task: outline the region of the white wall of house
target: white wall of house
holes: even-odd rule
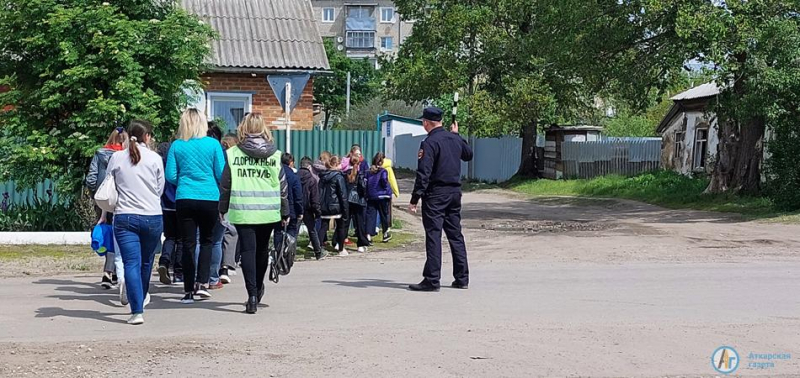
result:
[[[716,160],[718,143],[719,144],[717,120],[716,115],[700,111],[686,111],[675,117],[667,128],[662,134],[662,167],[684,174],[697,173],[710,173]]]
[[[406,135],[419,136],[427,134],[424,128],[420,125],[416,123],[407,122],[397,119],[392,119],[381,122],[381,130],[385,143],[385,155],[391,159],[396,161],[397,148],[395,144],[395,137],[401,135]],[[414,153],[418,152],[418,145],[414,152]]]

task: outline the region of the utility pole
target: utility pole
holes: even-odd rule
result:
[[[346,116],[349,117],[351,104],[351,72],[348,71],[347,74],[346,96]]]
[[[291,91],[291,82],[287,82],[285,89],[285,108],[286,130],[286,141],[285,152],[291,153],[291,120],[290,116],[291,110],[291,100],[292,96]]]

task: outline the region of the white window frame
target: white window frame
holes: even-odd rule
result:
[[[393,51],[395,46],[393,36],[383,36],[381,37],[380,38],[380,47],[381,51]],[[391,40],[391,46],[387,48],[388,47],[384,47],[384,40],[386,39]]]
[[[347,48],[354,49],[375,49],[375,43],[376,31],[347,31],[345,34],[345,44]],[[371,35],[371,42],[370,46],[355,46],[350,42],[356,39],[355,35],[358,35],[357,39],[360,41],[370,41],[369,35]]]
[[[331,7],[324,7],[326,8],[322,8],[322,13],[321,22],[324,23],[334,23],[336,18],[336,12],[335,8]],[[330,19],[326,19],[326,11],[330,11],[332,18]]]
[[[237,101],[246,98],[245,105],[245,113],[249,113],[252,112],[253,98],[253,92],[206,92],[206,115],[208,116],[208,120],[211,121],[215,119],[215,114],[213,114],[213,101],[230,100]]]
[[[391,7],[380,7],[380,23],[395,23],[396,17],[397,19],[395,8]],[[392,12],[392,16],[391,20],[388,20],[384,19],[384,12],[385,10],[389,10]]]
[[[709,137],[710,128],[706,127],[700,127],[695,130],[693,161],[692,166],[694,170],[701,170],[707,168],[707,160]],[[699,139],[698,137],[701,131],[705,131],[705,139]],[[705,151],[703,153],[701,145],[705,145]]]

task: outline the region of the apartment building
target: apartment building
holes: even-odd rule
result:
[[[401,43],[412,33],[413,21],[405,20],[397,13],[393,2],[385,0],[312,0],[313,11],[322,37],[333,39],[338,49],[351,58],[367,58],[377,64],[377,57],[383,54],[393,54],[397,52]]]

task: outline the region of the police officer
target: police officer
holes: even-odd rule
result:
[[[466,248],[461,229],[461,161],[470,161],[473,157],[473,151],[464,139],[459,136],[457,123],[453,124],[450,133],[442,127],[443,111],[435,106],[424,109],[422,118],[424,127],[429,136],[421,143],[418,155],[418,165],[415,184],[409,210],[416,213],[419,200],[422,199],[422,217],[426,235],[426,246],[427,258],[423,273],[424,279],[418,284],[409,285],[411,291],[439,291],[442,259],[441,235],[443,229],[448,239],[453,259],[454,281],[450,287],[467,290],[469,281],[469,274]]]

